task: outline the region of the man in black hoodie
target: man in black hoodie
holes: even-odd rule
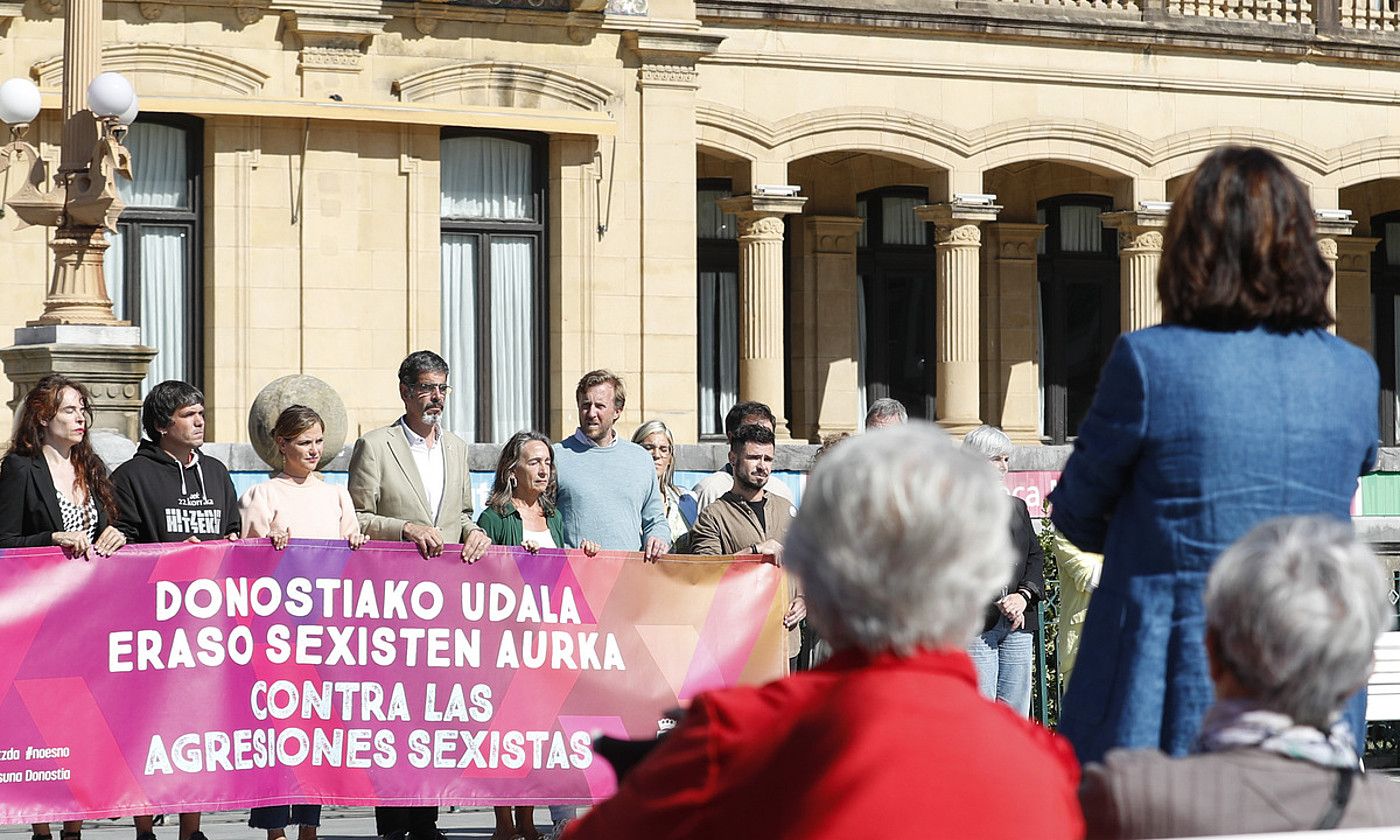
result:
[[[117,526],[131,543],[195,542],[222,538],[237,539],[242,530],[237,494],[224,464],[197,451],[204,442],[204,397],[198,389],[186,382],[171,380],[155,385],[142,403],[142,423],[145,436],[132,459],[118,467],[112,475],[119,513]],[[200,812],[180,813],[179,840],[208,840],[200,830]],[[137,840],[156,840],[151,816],[136,816]]]
[[[241,531],[238,497],[224,464],[198,451],[204,440],[204,397],[200,391],[188,383],[171,380],[154,386],[142,404],[142,422],[145,435],[132,459],[119,467],[113,474],[119,512],[118,527],[131,543],[186,542],[237,537]]]

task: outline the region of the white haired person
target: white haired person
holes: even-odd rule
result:
[[[1011,511],[1009,530],[1014,556],[1013,573],[1007,585],[987,607],[983,624],[968,648],[977,671],[980,690],[986,698],[1003,702],[1024,716],[1029,714],[1034,640],[1039,623],[1034,604],[1044,597],[1044,553],[1032,523],[1026,502],[1010,495]],[[1013,445],[1009,437],[999,429],[984,424],[968,433],[961,444],[964,449],[990,461],[997,470],[998,481],[1007,474]]]
[[[1091,838],[1178,837],[1400,825],[1400,801],[1387,778],[1360,775],[1354,736],[1340,713],[1348,698],[1367,681],[1372,668],[1374,643],[1393,621],[1386,595],[1390,588],[1384,568],[1368,548],[1356,540],[1349,524],[1326,516],[1275,518],[1255,527],[1217,559],[1205,585],[1206,651],[1216,701],[1207,711],[1191,755],[1173,759],[1154,749],[1109,751],[1103,764],[1088,764],[1081,796]]]
[[[868,409],[864,422],[864,427],[868,431],[906,423],[908,419],[907,409],[900,401],[889,397],[878,398]]]
[[[613,838],[762,838],[768,840],[864,837],[912,804],[934,818],[938,837],[1077,839],[1084,830],[1075,795],[1078,770],[1067,743],[978,694],[975,673],[963,647],[981,623],[984,606],[1005,585],[1011,564],[1007,523],[1011,509],[986,462],[960,450],[936,426],[918,421],[845,441],[816,466],[785,543],[784,564],[802,580],[811,619],[836,650],[828,663],[763,686],[731,688],[697,695],[679,725],[621,781],[619,791],[565,831],[566,840]],[[1015,786],[1014,809],[1008,810],[1008,785]]]

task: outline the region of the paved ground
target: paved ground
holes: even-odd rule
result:
[[[328,806],[323,811],[322,824],[319,836],[324,840],[343,840],[373,838],[375,834],[372,808]],[[463,809],[453,812],[443,809],[438,824],[450,840],[476,840],[490,837],[494,823],[490,809]],[[206,814],[201,828],[210,840],[258,840],[264,833],[247,827],[247,811],[231,811]],[[120,821],[87,822],[84,826],[84,840],[134,840],[134,831],[128,818]],[[0,840],[28,840],[31,831],[29,826],[0,826]],[[170,815],[165,826],[158,826],[155,831],[160,840],[177,840],[176,818]],[[542,807],[536,809],[535,819],[541,833],[547,833],[548,810]],[[56,838],[58,829],[56,824],[53,829]],[[295,837],[295,829],[290,834]]]

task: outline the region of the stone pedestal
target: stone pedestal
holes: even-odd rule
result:
[[[784,367],[785,349],[783,301],[784,215],[799,212],[806,198],[793,196],[771,197],[739,196],[718,202],[721,209],[736,215],[739,228],[739,315],[739,395],[741,400],[752,400],[767,403],[777,418],[775,433],[779,440],[791,441],[784,409],[785,377]]]
[[[1168,210],[1128,210],[1102,214],[1104,226],[1117,229],[1120,266],[1120,331],[1125,333],[1155,325],[1161,322],[1161,305],[1156,283],[1163,249],[1163,230],[1166,225]]]
[[[1001,206],[965,204],[956,200],[951,203],[921,206],[915,209],[920,218],[935,225],[936,239],[936,421],[954,435],[962,435],[981,425],[980,358],[980,287],[981,223],[994,221]]]
[[[135,442],[140,436],[141,383],[157,350],[140,344],[140,330],[136,327],[85,325],[44,325],[19,328],[15,332],[15,344],[0,351],[0,362],[13,386],[13,396],[8,404],[13,412],[32,387],[45,376],[56,373],[75,379],[87,387],[92,396],[93,429],[113,429]]]

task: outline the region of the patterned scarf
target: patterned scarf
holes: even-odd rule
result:
[[[1327,732],[1314,727],[1298,725],[1287,715],[1263,708],[1253,701],[1239,700],[1219,700],[1207,711],[1193,749],[1197,754],[1243,748],[1256,748],[1294,759],[1306,761],[1328,768],[1355,770],[1359,768],[1359,760],[1354,747],[1354,739],[1348,724],[1338,716]]]

